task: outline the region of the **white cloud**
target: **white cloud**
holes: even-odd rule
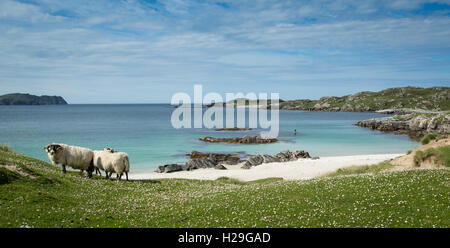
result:
[[[67,86],[67,92],[76,99],[86,86],[112,85],[132,94],[139,94],[153,85],[165,93],[188,84],[203,83],[220,88],[238,87],[245,83],[250,87],[279,87],[308,82],[341,82],[358,80],[384,82],[392,80],[441,80],[450,78],[448,58],[450,54],[450,17],[443,15],[396,17],[380,14],[383,9],[405,8],[401,2],[389,6],[387,2],[369,1],[355,1],[335,2],[331,8],[328,1],[315,1],[311,4],[294,1],[272,4],[265,1],[245,2],[230,2],[230,9],[213,7],[213,2],[195,2],[175,1],[144,9],[138,1],[114,2],[88,1],[90,5],[45,0],[42,7],[5,0],[0,2],[0,33],[0,84],[7,89],[19,85],[45,89],[58,82],[59,91]],[[55,19],[47,11],[63,11],[68,8],[75,17]],[[315,23],[302,23],[304,17],[317,18]],[[93,89],[92,97],[102,95]],[[421,6],[422,0],[411,5]],[[20,22],[33,25],[15,25]]]
[[[13,20],[24,21],[28,21],[33,23],[38,22],[49,22],[62,21],[66,18],[59,16],[52,16],[48,14],[41,11],[39,7],[34,5],[30,4],[23,3],[10,0],[2,0],[0,3],[0,19]]]

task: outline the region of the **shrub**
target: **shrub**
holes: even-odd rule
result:
[[[417,167],[419,167],[422,162],[423,160],[424,162],[425,153],[422,151],[416,151],[416,153],[414,157],[414,165]]]
[[[439,135],[434,133],[430,133],[426,135],[422,138],[421,143],[422,145],[426,145],[427,144],[432,140],[436,139]]]
[[[411,154],[412,152],[412,150],[408,150],[407,155]]]
[[[0,151],[9,152],[10,150],[8,145],[0,145]]]
[[[415,166],[419,167],[421,163],[429,159],[434,163],[440,163],[447,167],[450,167],[450,146],[445,146],[441,147],[435,148],[430,148],[424,151],[417,151],[414,157],[414,162]]]
[[[0,185],[9,183],[19,178],[19,176],[15,173],[12,172],[5,168],[1,167],[0,168]]]

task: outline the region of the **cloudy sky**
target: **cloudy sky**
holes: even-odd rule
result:
[[[103,1],[17,0],[0,0],[0,93],[25,92],[35,94],[62,95],[71,103],[137,103],[170,102],[172,94],[182,91],[192,94],[194,84],[202,84],[205,92],[233,93],[238,92],[278,92],[282,99],[317,98],[327,95],[343,95],[364,90],[373,90],[409,85],[426,87],[450,85],[450,1],[403,0],[287,1],[252,1],[118,0]]]

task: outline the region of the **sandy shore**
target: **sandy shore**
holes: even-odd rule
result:
[[[322,157],[318,160],[306,159],[300,159],[296,161],[277,163],[269,163],[260,165],[247,170],[240,168],[240,165],[233,165],[235,166],[225,165],[228,170],[204,169],[200,169],[192,171],[185,171],[170,173],[158,173],[154,172],[130,174],[130,179],[151,179],[174,178],[196,179],[207,180],[214,180],[220,177],[224,177],[235,178],[244,181],[249,181],[273,177],[279,177],[288,180],[301,180],[310,179],[341,168],[356,165],[365,165],[376,164],[380,162],[398,157],[405,154],[378,154],[376,155],[363,155],[341,156]]]

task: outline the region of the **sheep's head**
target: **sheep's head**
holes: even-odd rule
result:
[[[104,151],[111,152],[109,153],[113,153],[117,152],[117,151],[111,148],[104,148]]]
[[[62,146],[57,144],[50,144],[48,145],[43,149],[47,150],[45,151],[51,155],[53,155],[58,151],[62,149]]]

